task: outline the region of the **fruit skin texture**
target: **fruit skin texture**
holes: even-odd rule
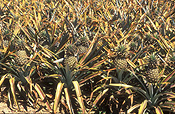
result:
[[[155,68],[156,69],[150,69],[148,70],[148,74],[147,78],[148,82],[152,83],[156,83],[158,81],[159,77],[159,69]]]
[[[76,67],[74,66],[76,65],[78,61],[77,62],[77,57],[73,56],[68,56],[70,57],[65,58],[64,63],[65,67],[67,64],[69,67],[70,68]]]
[[[86,53],[86,52],[88,48],[84,46],[80,45],[79,47],[78,45],[78,54]]]
[[[128,68],[127,67],[127,63],[126,59],[121,59],[115,58],[114,61],[114,63],[116,66],[117,67],[120,69]]]
[[[20,50],[16,52],[17,57],[16,55],[15,60],[15,62],[20,66],[24,65],[28,60],[28,58],[27,54],[25,50]]]

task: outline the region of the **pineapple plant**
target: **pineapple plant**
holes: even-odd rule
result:
[[[117,68],[122,69],[126,69],[127,67],[127,60],[126,60],[129,50],[129,49],[128,45],[119,45],[116,50],[115,53],[114,63]]]
[[[159,72],[157,59],[155,55],[154,54],[150,56],[148,60],[148,66],[146,78],[149,83],[156,83],[158,81],[159,77]]]
[[[24,65],[28,60],[28,58],[27,54],[25,50],[20,50],[16,52],[17,57],[16,55],[15,60],[16,64],[18,64],[20,66]]]
[[[22,66],[28,61],[28,57],[26,51],[25,50],[25,46],[23,40],[19,39],[18,39],[13,42],[13,43],[15,50],[17,50],[15,54],[16,54],[16,55],[15,59],[14,59],[17,65]]]
[[[71,68],[75,67],[76,64],[78,60],[77,61],[77,57],[76,57],[78,52],[77,51],[77,47],[73,44],[69,44],[65,50],[65,55],[64,56],[65,60],[64,58],[64,63],[65,67],[66,65],[70,66],[68,67]]]
[[[88,39],[85,37],[83,37],[77,40],[78,55],[79,54],[81,54],[86,53],[87,49],[88,49],[89,45]]]

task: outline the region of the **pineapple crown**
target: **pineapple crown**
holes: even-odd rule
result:
[[[86,37],[81,37],[81,38],[77,40],[77,46],[81,46],[80,45],[88,47],[89,45],[88,41]]]
[[[124,54],[128,52],[129,48],[128,49],[127,45],[119,45],[116,50],[116,52],[121,53],[119,54]]]
[[[66,51],[66,55],[69,56],[75,56],[77,54],[77,50],[78,50],[76,46],[72,44],[71,44],[67,46]]]
[[[14,44],[16,49],[19,50],[21,50],[25,48],[24,41],[20,39],[16,40],[15,40]]]
[[[128,49],[127,45],[119,45],[116,50],[117,57],[120,58],[125,58],[128,54],[129,47]]]
[[[153,55],[150,55],[149,60],[150,61],[156,61],[156,57],[153,53]]]
[[[123,45],[122,45],[118,47],[117,52],[124,53],[126,52],[127,48]]]
[[[157,65],[157,59],[155,55],[156,54],[152,54],[151,56],[150,54],[148,61],[149,63],[148,64],[150,67],[155,68]]]
[[[172,56],[170,59],[170,61],[175,61],[175,56]]]
[[[131,42],[130,47],[134,47],[133,48],[136,46],[135,42]]]
[[[135,42],[131,42],[130,45],[130,49],[132,50],[136,50],[138,46],[139,45]]]

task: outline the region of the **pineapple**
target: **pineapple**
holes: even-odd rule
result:
[[[88,48],[84,46],[80,45],[79,47],[78,45],[78,54],[81,54],[86,53],[86,52]]]
[[[77,63],[78,62],[77,57],[76,57],[78,52],[76,51],[78,50],[76,46],[73,44],[69,44],[65,50],[65,55],[64,56],[65,60],[64,58],[64,63],[65,67],[67,64],[69,67],[70,68],[76,67],[75,66]]]
[[[136,51],[138,47],[138,43],[134,41],[133,40],[130,44],[130,50],[134,52],[136,52]]]
[[[27,54],[25,50],[20,50],[16,52],[17,57],[16,55],[15,59],[16,63],[20,66],[24,65],[28,60],[28,58]]]
[[[78,54],[86,53],[87,49],[88,49],[89,45],[88,39],[85,37],[83,37],[77,40]]]
[[[75,67],[75,66],[77,63],[77,57],[73,56],[68,56],[70,57],[66,57],[64,60],[64,64],[65,66],[68,65],[70,69],[71,68]]]
[[[24,42],[23,41],[19,39],[20,40],[15,40],[14,43],[15,49],[18,50],[23,50],[25,46],[24,47]]]
[[[77,46],[76,46],[73,44],[69,44],[65,50],[65,55],[66,57],[71,56],[76,56],[78,52],[77,50],[78,50]]]
[[[155,56],[156,55],[151,55],[149,58],[149,60],[147,72],[146,78],[148,82],[152,83],[156,83],[158,81],[159,77],[159,70],[157,66],[158,62],[157,64],[157,60]]]
[[[115,66],[120,69],[124,69],[127,68],[127,62],[126,58],[128,54],[129,47],[126,46],[128,45],[121,45],[117,47],[116,53],[115,56],[116,54],[114,61]]]

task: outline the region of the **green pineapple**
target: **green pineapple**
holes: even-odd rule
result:
[[[148,63],[149,61],[148,66],[146,78],[148,82],[152,83],[156,83],[158,81],[159,77],[159,70],[157,64],[158,66],[157,60],[155,56],[156,55],[151,55],[149,58],[149,59]]]
[[[117,47],[116,51],[116,55],[114,61],[115,66],[120,69],[124,69],[127,68],[127,64],[128,66],[126,58],[128,54],[129,47],[126,46],[128,45],[121,45]]]
[[[20,66],[24,65],[28,60],[28,58],[27,54],[25,50],[20,50],[16,52],[17,57],[16,55],[15,60],[15,62]]]

